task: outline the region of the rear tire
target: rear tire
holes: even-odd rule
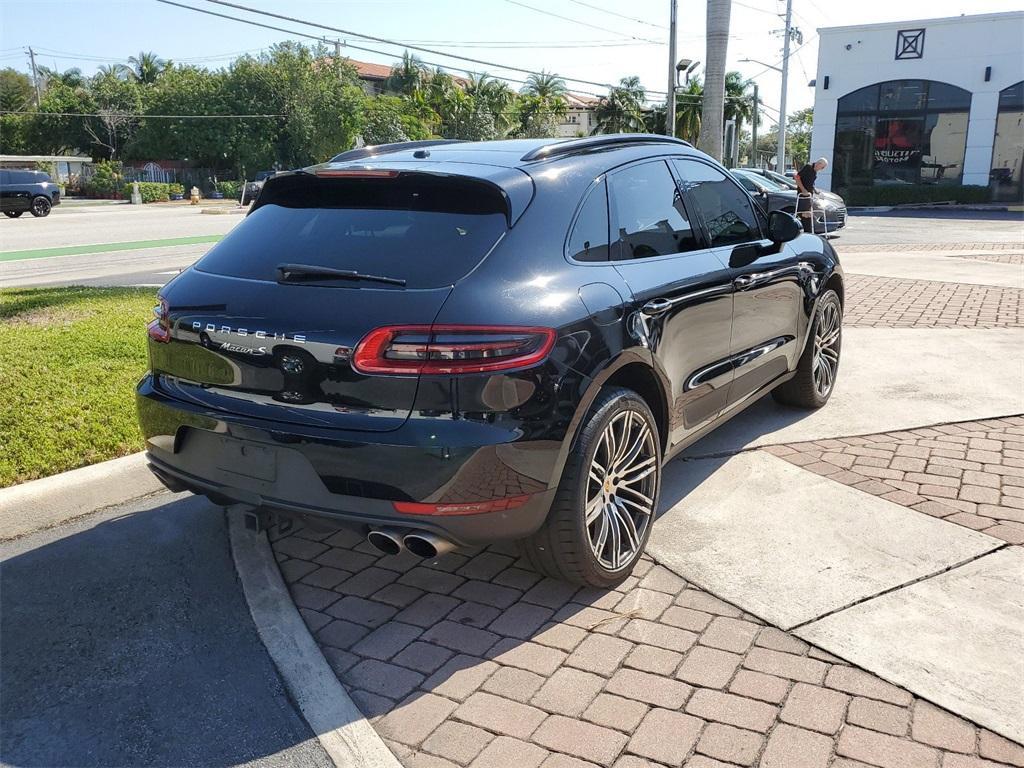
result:
[[[25,211],[4,211],[4,215],[10,218],[17,218],[21,216]]]
[[[809,334],[794,377],[774,389],[771,393],[777,402],[799,408],[816,409],[825,405],[834,390],[840,359],[842,336],[842,304],[836,291],[829,289],[823,293],[818,302]]]
[[[544,524],[534,535],[520,542],[525,557],[536,570],[551,577],[578,584],[604,588],[616,586],[628,577],[646,547],[657,509],[661,480],[661,443],[656,422],[646,402],[632,390],[611,386],[602,391],[592,406],[570,453],[552,507]]]
[[[49,215],[52,207],[51,201],[46,196],[38,196],[32,199],[31,204],[30,211],[34,217],[45,217]]]

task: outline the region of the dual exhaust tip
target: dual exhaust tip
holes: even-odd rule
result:
[[[424,531],[414,531],[406,533],[394,528],[372,529],[367,536],[367,541],[378,550],[387,555],[398,555],[404,548],[414,555],[426,559],[431,559],[455,549],[455,545],[450,541],[432,533]]]

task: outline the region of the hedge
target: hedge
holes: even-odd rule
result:
[[[138,182],[139,189],[143,203],[162,202],[169,201],[170,185],[166,183],[148,182]],[[122,189],[122,193],[125,199],[131,199],[133,188],[133,183],[126,183]]]
[[[218,181],[215,188],[227,198],[231,198],[236,199],[240,198],[241,190],[241,182],[230,180],[226,181]]]
[[[985,186],[964,186],[949,184],[945,185],[893,185],[859,186],[848,187],[839,191],[848,206],[882,206],[921,203],[934,203],[949,202],[970,204],[991,202],[991,190]]]

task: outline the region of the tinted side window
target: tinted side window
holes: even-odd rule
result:
[[[598,261],[607,261],[609,257],[609,224],[606,185],[606,181],[602,180],[591,189],[581,209],[570,236],[568,246],[568,253],[574,260],[591,262]]]
[[[736,174],[735,177],[746,190],[754,194],[758,193],[759,191],[758,187],[752,179],[742,174]]]
[[[761,235],[756,216],[749,198],[738,185],[720,171],[706,164],[688,160],[676,160],[676,166],[691,199],[695,201],[707,225],[713,246],[722,246],[760,239]]]
[[[613,227],[612,259],[625,260],[675,254],[694,250],[700,247],[698,236],[691,223],[673,177],[664,162],[658,161],[630,167],[614,174],[609,178]]]

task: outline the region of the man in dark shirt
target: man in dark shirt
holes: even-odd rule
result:
[[[828,160],[823,157],[812,163],[805,164],[798,173],[795,180],[798,188],[798,199],[797,212],[802,221],[805,232],[813,232],[812,207],[812,195],[816,191],[815,184],[818,172],[822,170],[828,166]]]

